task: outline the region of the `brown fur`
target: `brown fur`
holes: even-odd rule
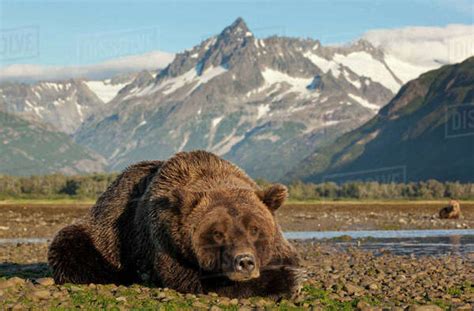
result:
[[[456,200],[451,200],[448,206],[447,206],[443,208],[439,211],[439,217],[442,219],[459,219],[461,216],[461,210],[459,202]]]
[[[274,185],[265,190],[260,189],[242,170],[230,163],[212,154],[202,151],[183,152],[164,162],[159,161],[141,162],[126,169],[99,199],[86,218],[77,224],[66,227],[57,234],[50,247],[48,257],[56,283],[111,283],[128,284],[134,282],[151,282],[158,286],[168,287],[182,292],[201,293],[214,292],[231,297],[246,297],[255,295],[276,297],[289,297],[298,291],[302,279],[298,255],[294,249],[284,238],[274,216],[274,211],[282,205],[287,195],[287,189],[281,185]]]

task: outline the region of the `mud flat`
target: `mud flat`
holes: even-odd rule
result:
[[[444,220],[438,218],[438,211],[448,203],[440,202],[388,202],[384,203],[356,202],[323,202],[312,204],[288,204],[281,208],[277,214],[282,228],[286,231],[342,231],[365,230],[398,230],[421,229],[474,229],[474,203],[462,203],[462,219]]]
[[[388,203],[375,203],[353,202],[347,203],[327,202],[312,204],[287,204],[277,212],[277,216],[284,231],[340,231],[363,230],[397,230],[420,229],[474,229],[474,203],[468,203],[462,204],[463,218],[454,220],[440,220],[437,215],[439,210],[445,203],[416,202]],[[91,204],[18,204],[12,205],[0,204],[0,238],[25,237],[51,237],[62,227],[73,222],[87,212]]]

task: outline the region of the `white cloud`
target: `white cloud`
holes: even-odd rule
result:
[[[363,37],[377,47],[381,47],[386,53],[403,61],[422,67],[437,67],[441,64],[456,63],[474,55],[474,25],[466,25],[454,24],[443,27],[409,27],[394,29],[379,29],[368,31]]]
[[[174,54],[158,51],[138,55],[128,56],[115,59],[96,64],[77,66],[47,66],[28,64],[14,64],[0,68],[0,81],[26,81],[49,80],[57,80],[73,78],[104,79],[120,73],[134,72],[147,69],[152,70],[160,69],[165,67],[174,59]]]

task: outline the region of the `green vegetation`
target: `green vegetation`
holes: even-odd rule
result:
[[[431,178],[441,181],[457,180],[463,182],[472,182],[472,173],[474,169],[472,158],[472,146],[474,142],[474,136],[468,120],[474,109],[474,56],[459,64],[445,66],[424,74],[404,85],[396,96],[380,110],[378,114],[367,123],[341,136],[323,147],[315,148],[311,154],[284,177],[288,181],[298,179],[308,182],[318,182],[330,180],[341,182],[352,180],[376,180],[380,182],[427,180]]]
[[[1,111],[0,112],[0,158],[0,172],[11,174],[11,175],[24,176],[35,174],[44,174],[52,172],[59,172],[76,174],[88,171],[93,171],[93,167],[100,171],[103,165],[93,153],[87,149],[73,142],[67,134],[59,132],[45,125],[31,121],[28,121]]]
[[[108,185],[116,178],[116,174],[98,174],[79,176],[66,176],[58,174],[53,175],[24,177],[8,176],[0,176],[0,200],[7,200],[11,199],[20,200],[57,200],[63,203],[68,200],[95,200],[101,193],[105,191]]]
[[[295,182],[289,185],[290,198],[294,200],[343,200],[347,199],[366,200],[439,200],[452,198],[466,200],[470,200],[474,198],[474,184],[470,183],[464,184],[457,182],[448,182],[442,183],[435,180],[429,180],[425,182],[393,183],[386,184],[375,182],[348,182],[340,185],[331,182],[316,184],[311,183]]]
[[[450,182],[442,183],[435,180],[429,180],[425,182],[401,184],[392,183],[386,184],[375,182],[350,182],[339,185],[332,182],[316,184],[311,183],[295,182],[288,185],[290,197],[290,202],[319,202],[324,200],[345,201],[352,201],[356,200],[373,201],[426,200],[445,200],[452,198],[463,200],[474,200],[474,183],[462,184],[458,182]],[[0,175],[0,201],[13,201],[17,203],[33,200],[39,204],[53,201],[64,204],[81,202],[90,203],[98,197],[117,176],[117,174],[99,174],[76,176],[66,176],[58,174],[51,175],[24,177]],[[264,188],[270,183],[261,179],[256,182]]]

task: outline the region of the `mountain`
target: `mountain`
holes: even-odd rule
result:
[[[78,77],[69,80],[22,83],[9,81],[0,83],[0,109],[26,119],[50,125],[72,137],[76,142],[93,150],[106,158],[109,170],[119,170],[134,162],[146,159],[163,159],[180,150],[203,149],[210,150],[240,165],[252,176],[276,180],[281,178],[316,149],[331,142],[344,133],[356,128],[373,117],[395,94],[405,82],[418,76],[420,72],[439,66],[438,60],[420,63],[400,56],[408,54],[406,44],[401,52],[396,50],[396,44],[380,43],[383,33],[342,46],[324,46],[317,40],[274,36],[262,39],[255,36],[240,17],[220,33],[177,55],[165,69],[125,74],[110,79],[93,81]],[[138,62],[129,57],[121,61],[120,69],[143,61],[143,54]],[[161,59],[163,55],[151,53],[145,57],[155,64],[154,56]],[[415,50],[423,50],[423,41]]]
[[[86,120],[74,136],[76,141],[91,148],[106,157],[112,170],[118,170],[137,160],[166,158],[175,152],[200,148],[212,151],[239,164],[253,176],[278,179],[295,164],[307,156],[318,146],[360,125],[375,115],[380,108],[390,100],[403,82],[386,63],[383,52],[373,47],[369,42],[362,40],[346,46],[326,47],[316,40],[281,37],[256,38],[240,18],[219,34],[184,52],[176,55],[173,61],[155,77],[145,74],[127,86],[103,109]]]
[[[102,106],[110,101],[118,92],[122,88],[129,83],[135,78],[135,74],[128,74],[124,75],[119,75],[110,79],[94,81],[82,79],[73,79],[62,81],[44,81],[33,83],[6,82],[0,83],[0,110],[18,115],[24,118],[34,120],[52,125],[60,131],[70,134],[74,133],[87,117],[92,114]]]
[[[449,181],[474,182],[474,56],[459,64],[445,66],[433,71],[426,73],[404,85],[398,93],[377,115],[364,125],[342,136],[333,143],[318,150],[306,159],[286,178],[287,180],[298,179],[315,182],[322,181],[376,180],[381,182],[416,181],[431,179]]]
[[[31,122],[20,118],[14,115],[0,111],[0,173],[11,175],[33,175],[54,173],[75,174],[97,172],[103,171],[105,167],[105,160],[87,149],[74,143],[66,134],[55,131],[52,127],[35,122]]]

